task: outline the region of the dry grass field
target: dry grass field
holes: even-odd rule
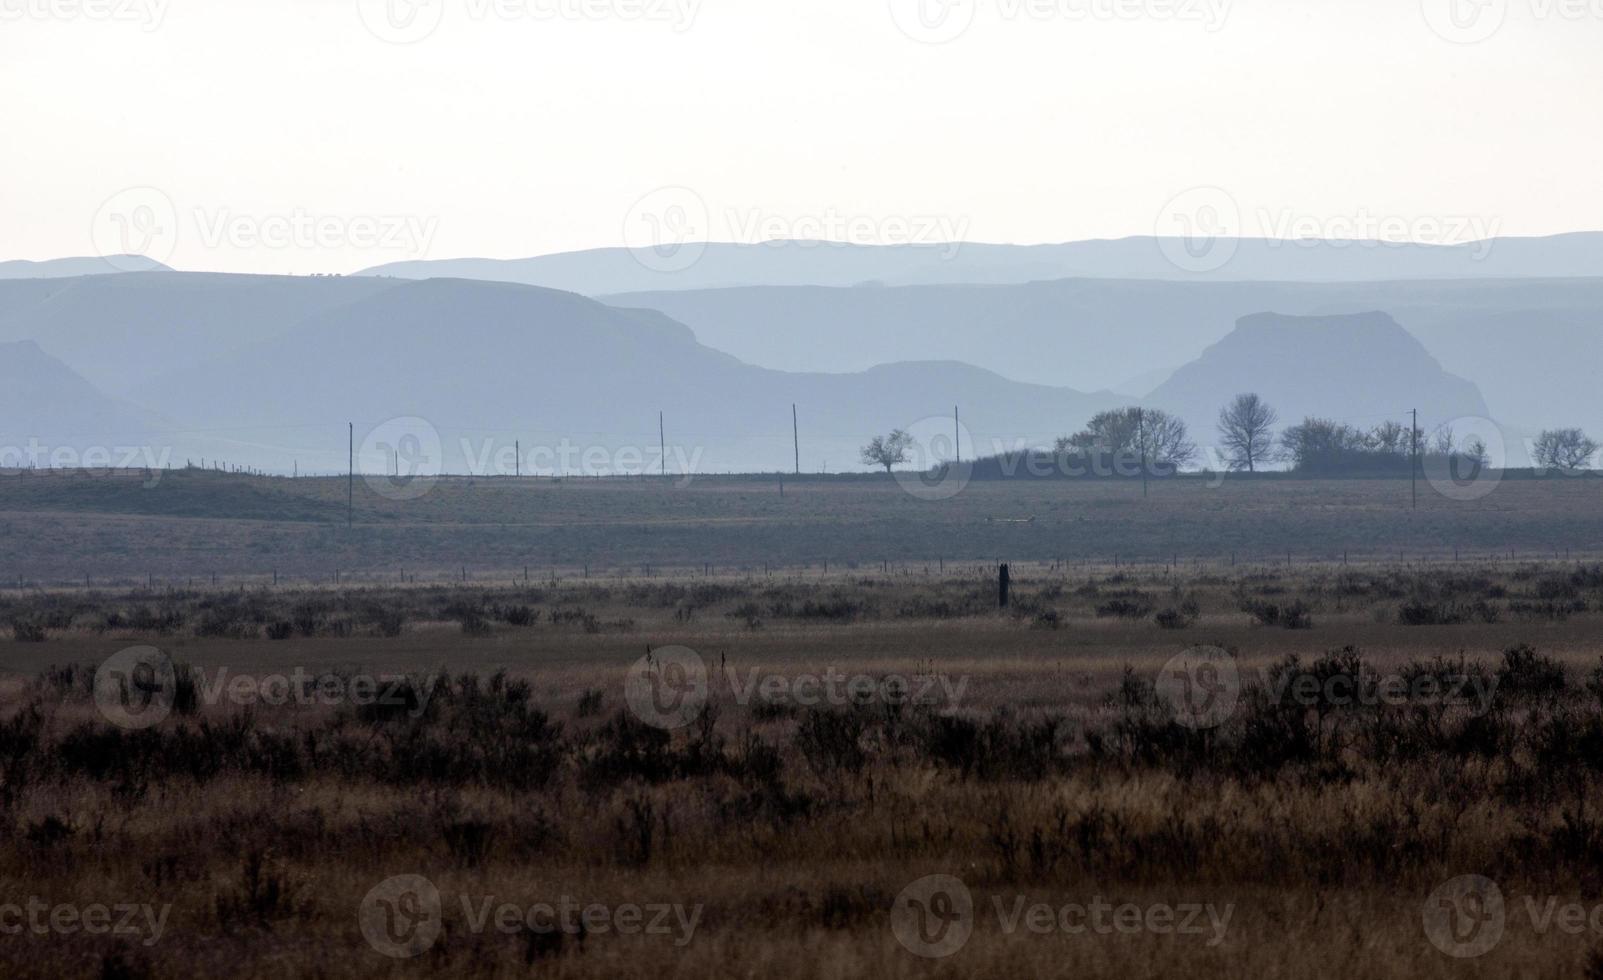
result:
[[[1011,608],[998,611],[994,568],[975,562],[846,569],[411,584],[33,587],[0,591],[0,974],[10,977],[323,976],[804,977],[1049,976],[1603,977],[1603,643],[1603,566],[1573,560],[1298,565],[1015,563]]]

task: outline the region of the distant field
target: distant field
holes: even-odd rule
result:
[[[947,501],[920,500],[887,477],[785,478],[771,477],[699,477],[692,480],[450,478],[417,500],[391,500],[356,480],[353,527],[347,527],[347,481],[336,478],[265,478],[199,471],[105,474],[0,472],[0,583],[226,576],[375,579],[401,575],[515,577],[527,566],[543,572],[643,573],[646,567],[733,572],[949,561],[1231,561],[1316,561],[1507,556],[1551,558],[1603,553],[1603,481],[1596,478],[1507,479],[1479,500],[1448,499],[1422,479],[1415,511],[1408,480],[1182,479],[1152,482],[1145,500],[1139,481],[976,481]]]

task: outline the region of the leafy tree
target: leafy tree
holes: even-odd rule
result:
[[[1542,431],[1534,444],[1532,455],[1537,466],[1545,469],[1576,470],[1584,469],[1599,449],[1599,445],[1591,439],[1578,427]]]
[[[1278,414],[1256,393],[1239,394],[1232,403],[1221,410],[1218,425],[1222,446],[1227,451],[1230,469],[1255,472],[1258,464],[1272,459],[1274,454],[1274,427],[1278,420]]]
[[[914,442],[912,438],[906,431],[895,429],[887,436],[877,436],[861,449],[860,458],[864,464],[883,466],[889,474],[894,466],[907,461],[907,452]]]

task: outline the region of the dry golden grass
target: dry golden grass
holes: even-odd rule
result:
[[[1587,969],[1603,933],[1536,929],[1524,901],[1603,902],[1603,823],[1596,811],[1603,766],[1603,711],[1586,682],[1602,656],[1603,572],[1580,565],[1463,566],[1205,570],[1019,569],[1014,614],[997,614],[990,579],[974,574],[578,582],[518,587],[6,593],[0,620],[47,624],[44,642],[0,641],[0,884],[0,908],[36,897],[52,904],[172,904],[160,941],[63,933],[0,935],[0,972],[9,977],[547,975],[567,977],[1352,976],[1575,976]],[[1441,655],[1498,670],[1506,649],[1525,642],[1566,668],[1567,688],[1551,697],[1510,693],[1495,713],[1504,741],[1488,749],[1384,743],[1379,714],[1336,712],[1328,751],[1267,761],[1244,750],[1249,709],[1202,742],[1128,694],[1191,645],[1228,647],[1250,677],[1297,653],[1305,665],[1350,644],[1381,674]],[[110,728],[87,697],[84,677],[43,676],[52,665],[88,664],[143,643],[205,673],[471,673],[528,682],[527,704],[560,728],[558,762],[538,785],[514,785],[515,767],[432,771],[418,761],[437,745],[471,753],[521,713],[457,695],[420,721],[366,719],[349,707],[206,704],[139,734]],[[655,742],[626,709],[625,677],[648,647],[689,646],[716,668],[792,678],[829,669],[875,676],[933,671],[967,683],[959,702],[924,711],[835,705],[820,714],[859,722],[844,744],[809,741],[810,709],[763,710],[714,683],[715,716]],[[626,937],[597,932],[558,943],[523,930],[471,930],[467,901],[672,905],[697,916],[694,932]],[[1223,936],[1005,931],[992,902],[1088,903],[1097,898],[1140,906],[1201,904],[1231,911]],[[418,959],[389,959],[364,939],[359,913],[371,889],[395,875],[425,875],[442,894],[443,935]],[[1464,873],[1490,877],[1507,897],[1506,936],[1485,956],[1456,960],[1433,945],[1422,916],[1434,888]],[[905,949],[894,929],[902,890],[931,873],[958,876],[975,899],[974,935],[953,956],[928,960]],[[1064,722],[1046,749],[939,741],[944,718],[1010,739],[1051,716]],[[1402,626],[1398,610],[1410,602],[1492,609],[1461,625]],[[1302,603],[1309,629],[1253,625],[1249,602]],[[1115,597],[1151,602],[1142,618],[1097,615]],[[270,641],[267,630],[310,609],[313,630]],[[163,630],[128,626],[138,609],[179,613]],[[1185,628],[1159,629],[1154,613],[1195,605]],[[406,612],[399,636],[375,635],[382,609]],[[504,617],[521,604],[541,613],[533,625],[511,626]],[[40,711],[37,742],[18,720]]]

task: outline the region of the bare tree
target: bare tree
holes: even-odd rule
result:
[[[1393,420],[1388,420],[1377,426],[1368,434],[1367,442],[1371,450],[1388,456],[1405,457],[1410,455],[1409,436],[1408,428]]]
[[[1584,469],[1599,449],[1599,445],[1590,439],[1579,427],[1541,431],[1534,445],[1532,455],[1537,466],[1546,469],[1577,470]]]
[[[1435,430],[1433,438],[1433,449],[1436,454],[1444,456],[1453,456],[1456,452],[1456,435],[1453,428],[1450,424],[1444,423]]]
[[[1277,412],[1253,392],[1237,395],[1232,403],[1221,410],[1218,425],[1222,445],[1228,454],[1230,469],[1255,472],[1257,464],[1273,459],[1274,439],[1274,427],[1278,420]]]
[[[1145,464],[1176,468],[1190,462],[1196,455],[1196,446],[1189,438],[1184,422],[1162,410],[1131,407],[1097,413],[1080,433],[1056,440],[1056,453],[1100,454],[1109,457],[1138,456]]]
[[[1157,409],[1137,409],[1137,447],[1143,461],[1159,467],[1177,468],[1193,461],[1197,452],[1196,444],[1189,439],[1187,427],[1179,418]]]
[[[887,473],[891,472],[894,466],[907,461],[907,452],[913,443],[912,437],[905,431],[898,429],[893,431],[887,436],[877,436],[861,449],[860,458],[863,464],[884,466]]]

